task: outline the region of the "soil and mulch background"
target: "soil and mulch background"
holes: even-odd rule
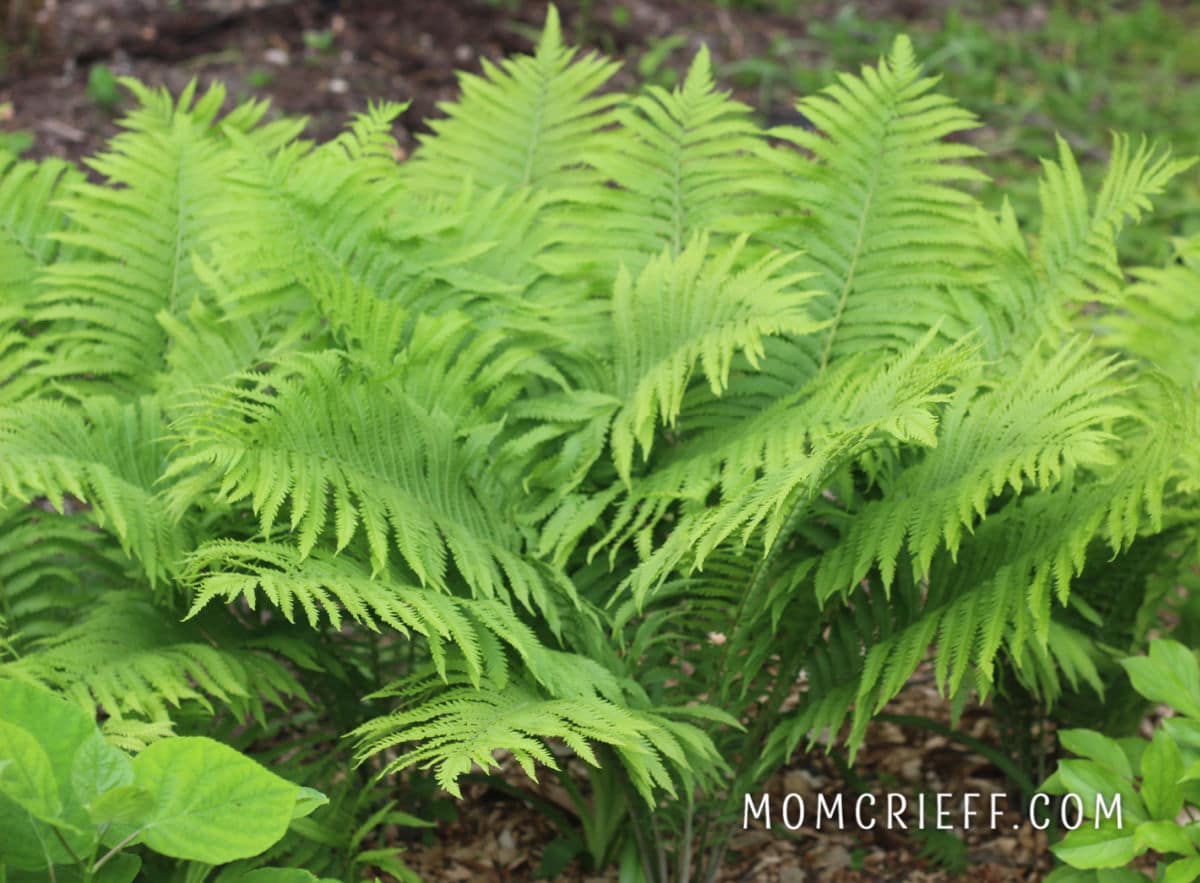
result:
[[[320,140],[338,133],[350,115],[378,98],[412,101],[395,132],[407,151],[439,103],[457,96],[457,70],[480,71],[481,61],[530,50],[544,20],[546,3],[503,0],[0,0],[0,34],[6,26],[22,34],[0,66],[0,130],[30,132],[35,140],[31,155],[88,156],[117,131],[116,120],[131,101],[112,87],[110,77],[130,76],[178,92],[194,77],[203,85],[219,80],[227,86],[230,105],[249,98],[269,98],[276,112],[309,117],[308,135]],[[563,0],[559,5],[567,38],[617,57],[633,57],[670,39],[674,48],[664,65],[684,66],[701,43],[708,44],[716,64],[765,56],[778,39],[804,34],[807,22],[830,20],[844,3],[805,2],[802,13],[749,12],[682,0]],[[941,14],[953,0],[873,0],[865,8],[881,15],[927,18]],[[627,64],[613,84],[625,88],[637,80],[637,64]],[[779,120],[791,113],[782,93],[776,106],[759,109]],[[751,89],[743,98],[756,105],[758,93]]]
[[[125,74],[178,93],[190,80],[225,82],[231,104],[253,97],[269,98],[276,112],[310,117],[309,136],[328,139],[371,99],[412,100],[395,131],[404,154],[411,152],[438,103],[456,96],[456,70],[480,71],[482,61],[530,49],[545,15],[545,3],[411,0],[46,0],[0,0],[3,27],[23,32],[25,48],[9,51],[0,70],[0,132],[30,134],[29,157],[56,155],[78,159],[94,153],[117,131],[116,121],[130,101],[110,80]],[[879,826],[869,832],[802,829],[792,832],[756,825],[736,836],[722,881],[937,881],[961,879],[963,866],[976,882],[1042,880],[1053,864],[1046,837],[1013,813],[993,832],[984,821],[971,830],[920,836]],[[763,55],[780,36],[802,36],[808,22],[833,16],[838,3],[802,3],[803,14],[752,13],[682,0],[560,0],[566,35],[620,57],[635,58],[664,39],[676,37],[675,63],[683,65],[702,41],[708,44],[717,64]],[[805,795],[811,812],[817,794],[854,793],[865,782],[873,792],[980,793],[983,808],[992,792],[1009,792],[1008,806],[1017,807],[1014,788],[990,761],[927,729],[877,721],[854,766],[857,783],[848,782],[840,766],[823,753],[803,754],[765,786],[770,793]],[[542,813],[516,798],[481,785],[468,785],[454,822],[443,822],[428,844],[411,846],[408,864],[428,881],[529,881],[556,832]],[[919,677],[888,711],[947,722],[948,711],[927,677]],[[900,18],[939,15],[950,0],[871,0],[865,12]],[[993,746],[1000,740],[994,718],[986,709],[969,708],[959,730]],[[542,798],[570,809],[566,795],[545,782],[535,787],[513,769],[510,783],[538,789]],[[588,877],[571,865],[559,880],[616,881],[615,875]],[[618,86],[633,83],[637,65],[630,63],[618,79]],[[759,108],[770,117],[786,120],[786,107]],[[1036,15],[1038,6],[1026,4],[1012,15]]]

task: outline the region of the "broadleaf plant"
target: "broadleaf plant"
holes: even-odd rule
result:
[[[322,793],[295,785],[219,741],[199,736],[163,738],[131,757],[105,739],[93,719],[77,705],[44,689],[18,681],[0,681],[0,867],[7,868],[9,880],[69,878],[93,881],[132,880],[141,867],[141,857],[131,849],[141,845],[161,855],[215,865],[258,856],[281,840],[292,820],[307,815],[327,801]]]
[[[290,879],[255,862],[350,879],[374,867],[404,878],[402,858],[364,833],[397,812],[420,824],[403,788],[374,804],[370,780],[425,771],[454,796],[464,775],[497,770],[503,751],[532,776],[555,769],[583,817],[584,836],[563,841],[596,867],[618,860],[630,880],[714,880],[741,797],[822,734],[857,751],[869,723],[927,658],[945,695],[989,697],[1002,670],[1043,702],[1102,686],[1114,648],[1089,632],[1097,612],[1076,582],[1086,566],[1122,561],[1156,537],[1195,543],[1194,466],[1200,454],[1195,389],[1182,352],[1144,354],[1128,326],[1098,327],[1097,318],[1156,308],[1154,276],[1127,285],[1113,242],[1190,163],[1117,135],[1103,189],[1089,200],[1069,144],[1044,166],[1040,225],[977,199],[984,157],[960,138],[976,118],[937,90],[902,36],[881,61],[797,105],[809,127],[763,129],[717,86],[703,50],[679,87],[625,95],[605,87],[616,65],[565,46],[552,8],[536,51],[471,74],[409,162],[397,163],[391,128],[403,105],[374,104],[329,144],[301,140],[302,120],[265,121],[266,105],[249,102],[222,116],[223,89],[170,95],[126,81],[139,104],[105,152],[89,161],[101,184],[56,161],[0,163],[0,651],[0,679],[38,683],[103,716],[104,735],[158,774],[160,753],[212,732],[252,755],[280,755],[290,776],[331,796],[263,856],[179,854],[171,825],[146,833],[146,845],[187,860],[237,861],[219,879]],[[56,810],[28,739],[13,788],[32,819]],[[562,756],[584,760],[591,783],[582,789]],[[356,770],[329,748],[348,735]],[[1164,553],[1151,563],[1161,571],[1187,562]]]
[[[1136,692],[1179,713],[1160,722],[1151,739],[1137,738],[1113,739],[1092,730],[1064,730],[1060,734],[1063,745],[1078,757],[1061,760],[1054,775],[1043,786],[1048,793],[1080,795],[1077,826],[1053,847],[1066,864],[1047,879],[1059,883],[1101,880],[1106,872],[1131,881],[1163,880],[1180,883],[1200,878],[1200,828],[1196,821],[1196,809],[1200,804],[1200,790],[1195,783],[1200,776],[1200,669],[1193,651],[1175,641],[1161,638],[1150,643],[1148,655],[1125,658],[1121,662]],[[1169,860],[1158,863],[1153,877],[1127,866],[1150,850]],[[1099,803],[1092,796],[1098,792],[1102,799]]]

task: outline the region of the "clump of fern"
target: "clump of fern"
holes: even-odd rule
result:
[[[299,140],[300,121],[264,122],[265,105],[248,103],[221,118],[222,90],[171,96],[128,83],[141,104],[93,167],[107,181],[95,185],[61,163],[0,162],[0,547],[1,676],[38,680],[105,712],[112,738],[135,744],[169,731],[254,724],[245,740],[351,738],[362,777],[425,767],[446,790],[505,750],[531,774],[558,766],[557,745],[587,762],[614,829],[586,843],[596,865],[625,853],[654,881],[672,843],[678,879],[713,879],[723,857],[734,802],[821,733],[859,747],[869,723],[927,657],[947,697],[988,696],[1003,665],[1046,702],[1077,686],[1099,687],[1104,647],[1087,625],[1096,611],[1075,588],[1083,568],[1195,532],[1196,399],[1169,353],[1159,367],[1136,361],[1135,334],[1103,337],[1088,323],[1154,300],[1117,265],[1115,239],[1189,163],[1117,136],[1103,190],[1089,201],[1068,144],[1044,166],[1040,230],[1027,233],[1007,204],[985,208],[974,195],[984,158],[953,136],[976,123],[924,74],[903,37],[879,63],[799,103],[814,129],[765,129],[716,86],[704,51],[677,90],[601,91],[616,66],[564,46],[553,9],[535,53],[462,77],[463,92],[409,162],[397,165],[390,131],[401,105],[374,105],[328,145]],[[344,815],[312,818],[311,839],[354,828]],[[288,840],[283,855],[311,865],[314,853]],[[639,836],[663,823],[671,836]]]

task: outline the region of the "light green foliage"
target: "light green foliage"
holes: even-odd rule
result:
[[[1077,757],[1063,760],[1042,789],[1054,794],[1079,794],[1086,820],[1054,846],[1054,852],[1067,864],[1046,878],[1054,883],[1082,883],[1110,879],[1103,875],[1117,873],[1124,880],[1190,881],[1200,877],[1200,824],[1194,818],[1200,802],[1200,669],[1193,651],[1174,641],[1164,639],[1151,642],[1148,655],[1127,658],[1121,661],[1135,690],[1146,699],[1176,709],[1178,715],[1162,719],[1150,740],[1139,738],[1115,740],[1091,730],[1065,730],[1060,733],[1061,744]],[[1164,857],[1153,877],[1125,867],[1150,849]],[[1096,794],[1101,795],[1105,807],[1097,818]],[[1120,800],[1120,814],[1109,811]]]
[[[330,800],[259,859],[242,860],[227,873],[255,872],[258,861],[353,879],[372,868],[408,877],[395,847],[368,848],[373,825],[417,823],[425,808],[382,798],[373,783],[396,771],[457,793],[463,774],[495,770],[505,750],[532,776],[561,768],[564,747],[591,770],[579,849],[655,881],[673,848],[679,878],[717,874],[735,801],[822,732],[858,748],[868,723],[928,657],[946,694],[990,693],[1001,665],[1043,702],[1095,686],[1114,644],[1092,638],[1080,617],[1101,618],[1080,573],[1148,558],[1164,574],[1179,563],[1161,550],[1195,539],[1196,399],[1106,318],[1154,304],[1145,282],[1126,286],[1114,241],[1189,164],[1118,135],[1099,195],[1093,199],[1065,141],[1042,174],[1040,223],[978,198],[980,151],[958,140],[977,120],[938,90],[903,37],[880,62],[800,103],[815,127],[765,130],[715,86],[705,51],[677,87],[628,96],[601,90],[616,66],[564,46],[553,10],[535,53],[463,77],[463,92],[408,164],[396,165],[391,128],[401,105],[373,105],[330,144],[301,141],[295,120],[261,124],[264,108],[252,102],[221,118],[222,90],[173,98],[129,84],[141,105],[94,167],[109,181],[89,184],[57,164],[0,168],[0,247],[24,254],[0,302],[0,614],[0,675],[40,682],[110,716],[106,731],[166,779],[161,753],[201,732],[278,758],[289,776],[329,791]],[[20,798],[40,814],[54,809],[33,758]],[[180,856],[183,835],[166,824],[146,833],[147,844]],[[349,733],[356,767],[328,746]],[[176,817],[210,823],[203,807],[187,806]],[[1168,353],[1150,353],[1173,376],[1179,368]],[[248,854],[233,838],[221,861]],[[652,811],[664,835],[648,842]]]
[[[1128,290],[1128,296],[1120,313],[1104,316],[1099,322],[1099,333],[1108,335],[1112,345],[1127,350],[1154,364],[1184,388],[1200,389],[1200,361],[1194,357],[1200,350],[1200,234],[1175,240],[1175,255],[1165,266],[1136,268],[1132,272],[1136,281]]]
[[[298,787],[218,741],[199,736],[162,739],[131,758],[108,742],[88,715],[76,705],[42,689],[16,681],[0,680],[0,869],[42,872],[52,880],[73,865],[83,881],[109,881],[139,867],[138,856],[121,852],[141,844],[162,855],[214,864],[256,856],[282,838],[293,818],[305,816],[327,800],[317,791]]]

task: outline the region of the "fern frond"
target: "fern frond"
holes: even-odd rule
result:
[[[128,562],[109,537],[97,531],[82,513],[67,517],[45,513],[33,505],[0,509],[0,610],[5,614],[0,634],[9,655],[19,656],[30,642],[51,635],[70,625],[79,612],[99,594],[98,586],[117,584],[123,579]]]
[[[1200,360],[1195,355],[1200,352],[1200,235],[1176,241],[1176,257],[1165,267],[1143,267],[1132,270],[1135,280],[1121,295],[1121,310],[1099,319],[1101,339],[1105,344],[1135,355],[1163,371],[1184,388],[1200,391]]]
[[[685,561],[685,570],[702,565],[706,554],[737,533],[743,544],[762,525],[765,548],[770,548],[791,520],[824,488],[835,472],[887,437],[928,446],[936,443],[936,407],[948,397],[942,385],[973,361],[969,347],[957,347],[931,351],[932,334],[905,353],[887,362],[868,364],[866,358],[850,358],[823,377],[747,420],[694,436],[641,481],[615,511],[607,533],[591,549],[614,548],[644,533],[666,515],[675,500],[688,505],[668,541],[633,572],[631,584],[642,595]],[[707,505],[711,493],[722,495],[718,506]]]
[[[559,739],[593,767],[600,764],[591,743],[613,747],[638,791],[649,803],[658,789],[674,795],[675,786],[667,765],[698,772],[721,762],[710,740],[692,726],[617,705],[596,695],[582,692],[568,698],[545,698],[529,687],[515,681],[500,689],[487,685],[482,689],[413,678],[377,693],[374,698],[398,696],[405,701],[399,710],[364,724],[349,735],[357,740],[356,758],[360,762],[373,755],[411,743],[419,743],[388,762],[379,775],[386,775],[411,766],[434,767],[438,783],[452,794],[461,795],[456,780],[477,765],[486,771],[499,767],[493,753],[500,749],[510,751],[527,775],[536,780],[536,764],[558,769],[557,760],[542,740]],[[437,693],[425,695],[431,686]]]
[[[1051,355],[1035,353],[1028,355],[1020,372],[991,387],[973,391],[964,385],[942,418],[938,444],[921,462],[905,468],[897,480],[883,488],[883,496],[844,516],[848,527],[841,543],[823,555],[816,576],[816,592],[822,600],[858,585],[877,564],[884,589],[890,589],[902,546],[909,550],[916,580],[926,576],[935,552],[943,542],[952,557],[956,555],[964,532],[987,514],[989,503],[1008,488],[1019,494],[1027,488],[1048,488],[1079,467],[1108,465],[1116,460],[1116,439],[1108,429],[1112,422],[1131,413],[1118,399],[1122,387],[1114,381],[1114,360],[1096,358],[1079,339]]]
[[[66,215],[56,203],[60,194],[77,186],[83,176],[67,163],[51,159],[38,163],[22,162],[7,154],[0,154],[0,403],[18,401],[34,392],[41,381],[31,370],[40,358],[41,343],[29,334],[29,304],[37,292],[36,282],[43,270],[62,256],[60,245],[53,235],[66,227]]]
[[[1169,151],[1150,145],[1143,139],[1134,150],[1127,136],[1114,134],[1109,168],[1094,207],[1089,206],[1080,172],[1067,141],[1058,137],[1059,161],[1043,160],[1043,176],[1039,184],[1042,213],[1039,268],[1052,303],[1099,301],[1115,301],[1124,281],[1117,257],[1116,239],[1126,221],[1136,222],[1151,206],[1151,197],[1161,194],[1166,184],[1195,161],[1188,159],[1172,159]]]
[[[190,543],[185,529],[168,515],[165,503],[154,487],[166,467],[165,427],[156,400],[148,398],[125,404],[112,399],[93,397],[77,408],[55,400],[27,400],[17,407],[0,410],[0,494],[25,503],[43,495],[62,513],[65,493],[91,505],[90,515],[100,527],[111,530],[126,553],[138,561],[152,584],[171,576],[176,562]]]
[[[1144,433],[1135,458],[1126,461],[1105,481],[1078,488],[1068,485],[1020,499],[982,524],[968,554],[938,580],[934,582],[919,622],[870,649],[857,697],[851,745],[860,745],[869,718],[903,687],[936,635],[941,643],[935,668],[941,689],[955,692],[969,662],[980,676],[984,690],[990,681],[994,659],[1004,645],[1015,659],[1023,658],[1026,642],[1032,639],[1045,648],[1052,619],[1051,590],[1061,604],[1067,601],[1072,580],[1081,573],[1092,546],[1103,540],[1113,555],[1124,551],[1141,529],[1161,530],[1161,502],[1182,442],[1176,427],[1165,431],[1155,428]]]
[[[576,60],[576,51],[563,46],[559,15],[554,6],[549,6],[545,26],[534,55],[504,60],[497,65],[482,58],[483,76],[459,74],[461,97],[457,102],[440,106],[447,116],[430,122],[434,137],[420,136],[421,145],[404,172],[412,190],[430,195],[454,196],[468,179],[488,188],[500,186],[514,189],[533,187],[555,190],[578,180],[581,157],[593,145],[596,134],[612,120],[611,108],[621,99],[617,94],[594,94],[613,74],[619,65],[590,53]]]
[[[143,591],[108,589],[74,625],[37,641],[17,660],[0,665],[0,674],[35,681],[62,692],[89,709],[99,705],[111,716],[121,720],[129,716],[160,722],[171,720],[172,710],[189,701],[211,712],[213,699],[233,709],[239,715],[251,714],[261,722],[265,716],[265,702],[286,709],[290,697],[306,698],[306,693],[293,674],[271,656],[231,641],[215,647],[200,629],[180,626],[147,600]]]
[[[489,433],[470,434],[441,408],[421,406],[398,382],[373,381],[354,374],[336,351],[295,359],[270,373],[245,375],[237,385],[217,389],[208,404],[189,413],[178,422],[186,448],[172,463],[167,475],[179,478],[169,492],[174,510],[179,512],[217,486],[219,498],[232,502],[248,499],[268,538],[284,503],[290,502],[290,530],[296,531],[300,557],[308,556],[323,536],[331,534],[337,551],[344,550],[359,530],[366,534],[373,571],[384,571],[392,544],[418,581],[446,591],[454,580],[450,564],[472,593],[493,598],[507,586],[522,603],[549,609],[551,585],[564,586],[550,571],[522,555],[523,537],[513,519],[509,501],[490,484],[485,464]]]
[[[188,619],[219,598],[226,604],[242,599],[251,610],[259,609],[260,595],[292,624],[300,615],[315,629],[324,618],[337,630],[343,629],[344,616],[376,633],[385,625],[411,638],[414,633],[425,639],[438,672],[446,678],[448,647],[453,646],[473,686],[479,686],[484,676],[501,683],[505,664],[493,651],[485,654],[484,645],[497,639],[514,651],[533,676],[551,683],[555,666],[530,629],[505,605],[494,600],[459,598],[407,583],[391,570],[373,574],[345,554],[336,556],[317,550],[302,559],[294,547],[278,543],[217,540],[199,546],[187,559],[182,578],[194,593]]]
[[[93,375],[107,380],[120,392],[146,391],[165,355],[166,338],[158,319],[160,312],[181,315],[203,291],[192,266],[193,253],[210,242],[220,229],[224,177],[234,168],[234,157],[212,127],[224,99],[224,87],[215,86],[196,100],[194,81],[174,104],[166,94],[131,84],[143,105],[123,122],[127,131],[113,139],[109,151],[90,162],[111,186],[80,182],[62,202],[74,225],[56,236],[79,250],[75,259],[55,262],[44,274],[45,291],[36,301],[34,320],[51,324],[44,334],[45,345],[54,350],[54,358],[40,369],[43,376]],[[252,123],[266,109],[249,106],[236,113],[229,130]],[[272,144],[293,133],[285,126],[264,140]]]
[[[600,183],[568,194],[579,206],[580,229],[563,231],[573,261],[596,259],[598,250],[611,253],[611,264],[624,262],[636,276],[643,262],[664,251],[677,257],[695,237],[705,232],[748,235],[767,223],[770,204],[753,188],[772,177],[772,168],[763,156],[762,132],[750,117],[750,108],[715,89],[708,48],[700,49],[682,85],[672,91],[653,85],[615,113],[619,128],[597,140],[597,148],[584,155],[587,162],[599,172]]]
[[[810,295],[796,289],[805,276],[790,271],[788,256],[770,255],[738,274],[733,267],[745,242],[744,237],[713,260],[708,258],[708,237],[702,234],[674,259],[668,251],[646,266],[635,282],[623,269],[618,275],[613,295],[615,390],[624,403],[614,418],[610,437],[617,471],[628,484],[635,440],[645,457],[649,455],[657,422],[673,428],[694,369],[699,366],[715,395],[727,387],[732,359],[739,350],[754,367],[763,353],[762,338],[773,335],[809,333],[819,326],[810,319],[805,306]]]
[[[797,225],[794,246],[807,252],[799,268],[814,272],[826,295],[815,303],[816,316],[831,323],[816,348],[821,368],[840,356],[864,350],[897,350],[939,324],[950,339],[958,338],[969,326],[956,315],[954,300],[944,289],[970,282],[976,246],[972,228],[975,199],[951,183],[987,180],[985,176],[961,162],[981,155],[975,147],[942,139],[978,125],[974,116],[932,90],[938,80],[921,76],[909,39],[898,37],[889,56],[875,68],[864,68],[859,77],[841,75],[840,83],[798,103],[797,108],[818,130],[786,128],[770,132],[807,151],[816,161],[777,151],[782,168],[794,178],[788,196],[808,215]]]
[[[57,196],[82,181],[82,175],[74,166],[53,157],[41,162],[24,162],[7,153],[0,153],[0,282],[4,287],[6,301],[15,300],[22,291],[33,282],[37,271],[54,262],[60,251],[60,245],[53,235],[65,226],[66,216],[62,208],[56,204]]]

